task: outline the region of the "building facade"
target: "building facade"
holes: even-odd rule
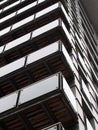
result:
[[[80,1],[81,0],[1,0],[0,3],[0,130],[98,130],[98,44],[96,39],[94,36],[95,33],[86,14]]]

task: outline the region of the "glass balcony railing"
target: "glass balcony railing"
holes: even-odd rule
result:
[[[16,12],[13,12],[15,13],[10,13],[12,14],[8,15],[5,17],[1,19],[0,18],[0,23],[1,23],[13,17],[14,15],[15,17]]]
[[[17,23],[12,26],[12,30],[16,29],[16,28],[20,27],[25,24],[33,20],[34,20],[34,15],[33,15],[31,16],[30,16],[24,19]]]
[[[87,130],[94,130],[92,126],[91,125],[90,121],[86,118],[86,122]]]
[[[24,66],[25,61],[25,57],[22,58],[12,63],[0,68],[0,77],[1,77],[10,73]]]
[[[19,14],[29,9],[34,7],[37,3],[37,1],[36,1],[32,3],[20,9],[19,9],[17,13]]]
[[[66,80],[62,74],[60,73],[56,73],[58,74],[55,74],[49,77],[28,86],[15,92],[11,94],[1,98],[0,101],[0,114],[2,114],[4,112],[14,108],[18,107],[18,108],[25,103],[29,103],[27,102],[37,99],[38,97],[40,101],[40,97],[44,96],[45,94],[46,96],[45,100],[46,99],[48,99],[46,98],[53,96],[55,97],[55,94],[57,94],[58,93],[62,93],[64,94],[64,98],[69,101],[70,107],[72,107],[75,112],[77,112],[75,96],[73,95],[72,91],[69,86]],[[54,92],[56,93],[54,94],[51,94],[52,93],[53,93]],[[50,93],[50,95],[49,97],[49,95]],[[48,94],[48,97],[47,95]]]
[[[1,46],[0,49],[0,53],[4,52],[3,51],[4,46]]]
[[[86,73],[88,72],[87,68],[81,55],[79,54],[81,53],[78,53],[78,57],[83,69],[84,69]]]
[[[82,79],[82,86],[83,92],[84,92],[86,96],[90,103],[91,101],[90,94],[86,85]]]
[[[35,14],[37,15],[35,17],[37,18],[48,13],[53,10],[54,10],[59,7],[59,3],[60,2],[56,3],[42,10]]]
[[[19,1],[18,1],[14,2],[14,3],[7,6],[2,10],[5,11],[15,6],[21,2]]]
[[[59,50],[58,42],[57,42],[53,43],[53,44],[48,46],[41,49],[39,50],[41,51],[37,51],[33,53],[32,53],[29,55],[28,56],[26,65],[30,64],[38,60],[43,58],[56,52]]]
[[[9,95],[5,97],[0,99],[0,114],[5,111],[11,109],[15,107],[17,101],[18,95],[18,93],[16,92],[14,93]]]
[[[6,43],[5,51],[6,51],[21,44],[24,42],[28,41],[29,39],[30,41],[30,37],[31,33],[29,33],[19,38],[17,38],[17,39],[12,41],[7,44]]]
[[[0,6],[1,5],[8,1],[9,0],[4,0],[0,2]]]
[[[58,26],[59,26],[59,19],[56,20],[46,25],[41,27],[34,31],[33,32],[32,38],[36,37],[41,34],[45,33],[45,32],[50,30]]]
[[[77,113],[77,111],[76,100],[74,95],[72,91],[69,86],[64,77],[63,78],[63,89],[65,93],[65,94],[73,108]]]
[[[42,129],[43,130],[65,130],[61,123],[60,122],[55,124],[54,124],[46,128]]]
[[[67,51],[64,46],[63,44],[62,46],[62,50],[65,56],[66,60],[70,67],[73,72],[75,71],[75,68],[71,58],[70,57]]]
[[[0,32],[0,36],[1,36],[9,32],[11,27],[8,27],[6,28],[1,31]]]

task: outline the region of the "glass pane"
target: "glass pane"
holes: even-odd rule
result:
[[[64,7],[61,3],[61,8],[68,22],[70,23],[70,19],[65,9],[64,8]]]
[[[10,28],[12,27],[8,27],[0,31],[0,36],[4,35],[5,34],[10,31]]]
[[[78,55],[78,56],[82,66],[85,70],[87,72],[88,72],[87,68],[81,55],[80,54],[79,52]]]
[[[0,10],[0,14],[2,11],[3,10]],[[1,23],[1,22],[0,21],[0,23]]]
[[[63,79],[63,87],[65,94],[73,107],[76,112],[77,112],[76,100],[74,95],[68,84],[64,78]]]
[[[6,96],[0,99],[0,113],[1,113],[8,110],[9,109],[14,108],[16,105],[17,98],[18,94],[17,93],[13,93],[13,94]]]
[[[55,126],[51,128],[46,129],[49,130],[58,130],[57,127],[58,126]]]
[[[50,30],[55,27],[59,25],[59,21],[57,20],[56,20],[52,22],[46,25],[45,25],[42,27],[38,29],[33,32],[33,36],[31,37],[35,37],[45,32]]]
[[[63,28],[66,35],[70,43],[72,44],[72,40],[70,34],[67,29],[64,23],[62,21],[62,28]]]
[[[0,68],[0,77],[1,77],[10,73],[24,66],[25,58],[22,58],[18,60],[7,65]]]
[[[18,1],[14,2],[13,4],[11,4],[8,6],[4,8],[4,11],[9,9],[20,3],[20,1]]]
[[[56,75],[53,76],[40,81],[37,83],[33,84],[28,87],[24,88],[21,92],[19,102],[19,104],[21,104],[36,98],[43,95],[53,91],[57,89],[58,87],[58,76]]]
[[[4,48],[4,46],[1,46],[0,48],[0,52],[1,54]]]
[[[11,14],[6,16],[7,17],[5,17],[1,19],[0,20],[1,23],[13,17],[14,15],[15,17],[16,12],[15,12]]]
[[[83,44],[79,37],[77,33],[75,33],[75,35],[79,43],[79,44],[84,51],[84,48],[82,44]]]
[[[30,33],[27,34],[17,39],[12,41],[13,42],[10,42],[6,45],[5,50],[6,51],[21,44],[24,42],[25,42],[30,39]]]
[[[87,129],[88,130],[93,130],[92,126],[91,125],[91,124],[87,118],[86,117]]]
[[[21,8],[18,12],[18,14],[23,12],[29,9],[34,7],[37,3],[36,1],[28,5],[23,8]]]
[[[36,14],[36,18],[37,18],[53,10],[57,8],[58,8],[59,4],[57,3],[41,11]]]
[[[54,124],[51,126],[47,127],[41,130],[65,130],[60,122],[55,124]]]
[[[66,60],[67,60],[67,62],[74,73],[75,69],[74,65],[66,49],[62,43],[62,50]]]
[[[84,91],[85,94],[89,100],[90,102],[90,94],[86,85],[82,79],[82,87]]]
[[[45,1],[46,0],[38,0],[38,3],[41,3]]]
[[[8,1],[9,0],[4,0],[0,2],[0,5]]]
[[[28,54],[27,64],[29,64],[38,60],[51,54],[57,51],[58,51],[58,42],[56,42],[43,48],[29,55]]]
[[[31,21],[34,19],[34,15],[31,15],[33,16],[28,17],[17,23],[12,26],[12,29],[15,29]]]

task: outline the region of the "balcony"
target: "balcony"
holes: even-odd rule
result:
[[[53,24],[58,17],[63,20],[60,20],[65,22],[65,26],[69,28],[69,27],[68,23],[69,25],[70,20],[66,11],[62,3],[60,2],[57,3],[53,4],[46,8],[35,14],[35,13],[28,17],[24,19],[19,22],[15,23],[12,28],[11,32],[8,33],[9,29],[10,31],[11,26],[6,28],[2,30],[0,35],[4,35],[2,36],[1,37],[2,40],[1,44],[3,45],[7,43],[7,47],[6,45],[5,51],[10,49],[16,46],[21,44],[26,41],[30,39],[30,35],[33,30],[35,35],[37,31],[38,33],[38,34],[33,36],[32,38],[41,34],[58,26],[60,26],[60,23],[56,23],[55,25]],[[15,36],[16,38],[12,39],[14,38],[11,39],[12,35],[16,34],[14,33],[17,32],[17,34],[18,35],[19,32],[20,35],[19,36]],[[41,29],[44,30],[42,29],[45,28],[45,30],[45,31],[41,33],[40,31]],[[33,24],[34,26],[30,27],[30,22],[32,22],[32,26]],[[65,33],[68,37],[68,32],[66,28],[65,28],[67,33]],[[51,17],[51,20],[50,20],[45,17]],[[24,34],[22,30],[24,30],[26,29],[26,33],[25,31]],[[29,27],[33,28],[29,30],[28,30],[29,28]],[[63,18],[61,18],[62,16],[63,14]],[[37,22],[38,20],[39,22],[38,24]],[[64,13],[61,13],[62,11]],[[6,24],[7,23],[3,24],[6,25]],[[2,25],[0,26],[1,28],[2,26]],[[47,26],[47,27],[46,29],[45,27]],[[17,30],[17,31],[14,30],[18,29]],[[70,39],[70,37],[67,38]],[[60,12],[61,14],[59,15]],[[11,22],[6,22],[9,23]],[[36,25],[37,23],[37,27]],[[26,28],[24,28],[25,26]],[[56,16],[53,16],[54,15]],[[36,24],[35,22],[36,21]],[[25,37],[27,38],[24,38]],[[3,47],[4,49],[4,46]]]
[[[29,22],[30,21],[34,19],[32,18],[33,19],[29,19],[31,16],[35,15],[35,19],[52,11],[55,10],[55,9],[60,7],[64,11],[64,15],[65,15],[67,20],[68,20],[69,23],[70,21],[70,20],[64,6],[63,5],[59,0],[46,0],[48,1],[42,0],[37,3],[37,1],[33,0],[35,1],[28,0],[30,1],[26,3],[24,2],[25,7],[22,8],[20,7],[21,8],[17,7],[18,8],[20,9],[17,12],[17,16],[13,15],[15,14],[14,10],[16,9],[14,7],[13,13],[12,13],[8,11],[7,13],[8,15],[3,18],[2,19],[2,15],[5,13],[6,15],[6,12],[3,12],[1,15],[1,23],[2,21],[0,28],[1,29],[3,29],[9,26],[13,25],[15,26],[14,28],[18,27],[16,25],[20,26],[19,25],[18,23],[22,21],[23,24],[25,23],[23,21],[27,22],[25,21],[28,21],[25,19],[28,19]],[[23,3],[18,4],[20,5]],[[27,3],[27,7],[26,5]],[[10,13],[12,14],[9,14]]]
[[[37,81],[40,80],[40,79],[55,73],[59,71],[61,71],[64,75],[68,81],[69,83],[73,78],[74,66],[70,57],[66,49],[62,43],[61,41],[56,41],[56,42],[41,49],[32,53],[27,56],[24,57],[9,64],[3,67],[1,67],[0,72],[0,79],[1,89],[7,92],[8,93],[13,91],[19,87],[25,87],[25,86]],[[7,88],[9,89],[11,90],[7,90]],[[6,89],[2,89],[5,88],[6,86]]]
[[[71,50],[72,43],[71,39],[70,34],[67,29],[66,24],[67,23],[64,23],[62,19],[58,18],[58,19],[52,21],[45,25],[41,27],[38,28],[40,29],[36,29],[33,31],[32,40],[30,40],[31,32],[20,37],[15,40],[12,41],[6,44],[6,46],[4,45],[0,47],[0,54],[1,52],[0,59],[0,66],[1,66],[5,65],[22,57],[25,55],[26,55],[39,49],[47,45],[48,45],[57,40],[63,40],[64,45],[68,51],[69,53]],[[53,37],[52,39],[50,38]]]
[[[2,120],[6,126],[10,121],[13,122],[19,118],[18,115],[19,115],[26,119],[32,127],[36,129],[36,130],[44,128],[48,126],[52,123],[52,121],[56,123],[57,122],[61,122],[64,124],[65,128],[67,128],[72,125],[72,124],[77,122],[77,112],[76,101],[75,97],[66,80],[62,74],[60,73],[58,73],[53,75],[28,86],[24,88],[14,92],[9,95],[2,97],[0,100],[1,107],[0,108],[0,120]],[[10,130],[11,128],[11,126],[9,124],[8,129]],[[14,120],[10,120],[13,118],[14,115]],[[14,128],[14,130],[16,126],[15,124],[12,125],[15,125]],[[22,126],[23,125],[19,126],[22,127]]]

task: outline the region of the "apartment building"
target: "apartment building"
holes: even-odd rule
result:
[[[98,130],[98,45],[97,40],[94,35],[95,33],[80,0],[1,0],[0,3],[0,130]]]

